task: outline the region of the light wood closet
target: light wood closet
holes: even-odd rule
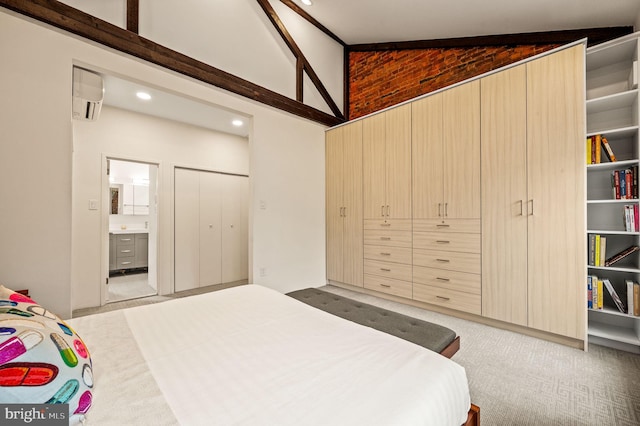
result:
[[[373,290],[378,294],[471,319],[582,347],[585,337],[586,302],[585,237],[584,109],[585,84],[584,43],[578,43],[376,114],[327,132],[327,161],[332,163],[329,147],[336,143],[336,131],[361,122],[363,139],[364,283],[364,291]],[[333,219],[328,218],[328,280],[339,285],[347,283],[331,270],[349,254],[332,247]],[[328,198],[337,197],[338,185],[327,185]],[[410,171],[410,183],[406,183],[405,171]]]
[[[328,131],[326,135],[326,203],[327,225],[327,279],[360,287],[363,287],[363,247],[362,152],[362,121],[357,121]]]

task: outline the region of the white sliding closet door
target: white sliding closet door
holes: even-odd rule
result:
[[[175,291],[181,291],[200,287],[248,279],[248,196],[249,190],[248,177],[175,168]]]
[[[221,202],[222,180],[224,176],[216,173],[204,172],[198,172],[200,179],[200,188],[199,192],[200,196],[200,206],[199,204],[200,217],[199,226],[200,230],[199,253],[200,258],[199,271],[199,286],[205,286],[218,284],[222,283],[222,276],[221,249],[222,242],[221,219],[221,211],[222,207]]]
[[[199,222],[200,213],[199,208],[200,197],[199,186],[199,172],[191,170],[175,168],[175,223],[174,227],[175,265],[175,292],[196,288],[199,286],[199,235],[200,231]]]
[[[248,199],[249,187],[248,176],[220,175],[222,184],[222,282],[232,282],[248,279]]]

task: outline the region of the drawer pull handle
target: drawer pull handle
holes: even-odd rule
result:
[[[382,223],[384,224],[380,224],[380,226],[385,227],[389,227],[392,225],[389,223]]]
[[[436,227],[441,228],[448,228],[451,226],[448,224],[439,224],[437,225],[436,226]]]
[[[389,285],[384,284],[380,284],[381,287],[387,288],[391,288],[391,286]]]
[[[451,298],[440,296],[436,296],[437,298],[442,300],[449,301],[450,299]]]
[[[119,241],[126,242],[131,241],[131,238],[127,238],[129,239],[122,239]]]
[[[385,256],[391,256],[391,253],[380,253],[380,255]]]
[[[449,280],[451,279],[438,277],[437,276],[436,280],[447,282],[451,281]]]
[[[449,244],[450,242],[451,241],[441,240],[437,240],[436,243],[441,244]]]
[[[391,239],[391,237],[380,237],[381,240],[390,241]]]
[[[380,268],[381,271],[387,272],[391,272],[391,269],[385,268]]]
[[[130,250],[121,250],[121,253],[129,253],[132,251]]]
[[[121,262],[121,265],[128,265],[132,263],[133,262],[128,261],[130,262]]]
[[[437,262],[445,263],[449,263],[451,261],[447,259],[436,259]]]

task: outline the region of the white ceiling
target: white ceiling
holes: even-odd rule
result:
[[[104,86],[105,90],[103,104],[150,115],[155,116],[244,137],[248,136],[251,123],[251,119],[243,114],[218,106],[204,103],[130,81],[109,75],[103,75]],[[138,99],[136,94],[139,90],[151,94],[151,99],[147,101]],[[244,124],[238,127],[231,124],[234,119],[241,119]]]
[[[313,17],[348,44],[352,44],[441,39],[487,35],[494,35],[618,26],[633,26],[640,17],[640,0],[313,0],[313,6],[306,6],[299,0],[293,0]]]

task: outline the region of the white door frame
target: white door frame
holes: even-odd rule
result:
[[[155,277],[155,282],[156,294],[160,294],[158,287],[158,256],[159,252],[158,247],[158,242],[160,211],[158,207],[160,199],[159,195],[160,191],[160,162],[147,159],[136,158],[110,154],[102,153],[101,182],[102,195],[101,224],[101,267],[100,276],[102,277],[100,285],[100,306],[104,306],[108,301],[109,255],[109,227],[110,193],[110,184],[108,176],[108,160],[113,160],[148,164],[156,167],[155,191],[151,193],[151,185],[149,194],[150,204],[150,213],[152,210],[152,204],[154,204],[153,210],[155,210],[155,221],[150,221],[149,227],[150,233],[155,231],[155,239],[149,238],[149,242],[154,241],[153,247],[149,246],[149,277]],[[155,199],[155,203],[151,202]]]

